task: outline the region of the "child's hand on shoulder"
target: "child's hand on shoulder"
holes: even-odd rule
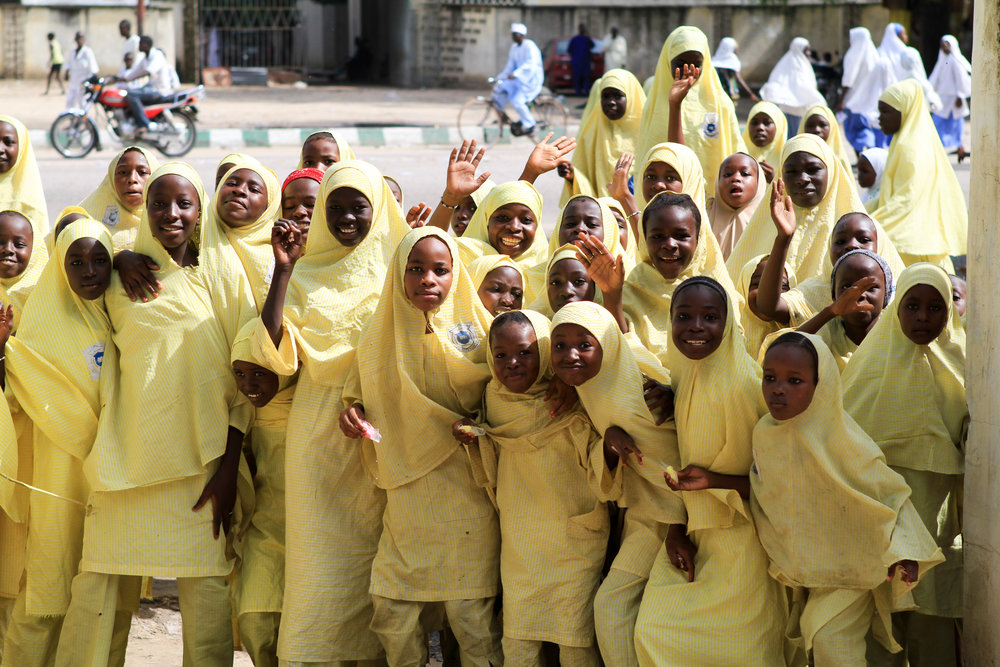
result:
[[[293,266],[303,254],[303,239],[302,232],[296,224],[292,221],[283,218],[276,221],[272,228],[271,243],[276,266]]]
[[[629,454],[633,454],[637,460],[639,465],[642,465],[643,454],[629,434],[619,427],[611,425],[604,434],[604,449],[606,462],[610,468],[615,468],[620,460],[623,465],[628,465],[627,458]]]
[[[140,300],[145,303],[150,298],[157,298],[162,285],[153,272],[161,269],[150,257],[127,250],[123,250],[115,255],[112,266],[117,270],[124,289],[127,295],[133,302]]]
[[[687,535],[686,526],[679,524],[671,524],[668,528],[668,532],[665,541],[665,549],[672,565],[687,574],[689,583],[694,581],[694,565],[697,548]]]
[[[567,384],[557,377],[553,377],[549,384],[544,400],[550,403],[550,418],[555,418],[573,409],[576,405],[578,401],[578,394],[575,388]]]
[[[895,577],[896,573],[898,572],[902,581],[907,584],[912,585],[917,583],[919,576],[919,566],[914,560],[902,560],[890,566],[886,581],[892,581]]]

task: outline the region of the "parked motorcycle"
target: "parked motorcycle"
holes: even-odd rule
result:
[[[185,89],[164,97],[160,103],[144,105],[146,116],[158,129],[139,131],[141,127],[132,117],[125,98],[127,91],[107,84],[105,78],[94,77],[84,83],[85,93],[83,108],[64,111],[55,120],[50,129],[50,142],[61,155],[68,158],[83,158],[99,144],[98,126],[89,114],[95,106],[104,112],[96,111],[94,115],[100,123],[106,126],[108,133],[124,144],[139,142],[150,145],[169,157],[179,157],[188,153],[195,145],[197,138],[195,102],[205,96],[204,86]]]

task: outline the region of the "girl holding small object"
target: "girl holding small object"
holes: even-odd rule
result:
[[[130,146],[118,153],[109,163],[106,176],[94,192],[80,203],[90,217],[102,222],[109,228],[116,252],[125,249],[131,250],[134,245],[143,211],[144,201],[143,197],[145,184],[153,170],[159,166],[158,160],[149,150],[136,146]]]

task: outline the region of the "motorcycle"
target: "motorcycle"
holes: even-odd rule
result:
[[[85,91],[83,108],[64,111],[55,120],[50,129],[50,143],[63,156],[69,158],[82,158],[91,152],[100,142],[98,126],[90,116],[90,110],[96,106],[104,112],[94,114],[98,120],[106,126],[108,133],[124,144],[139,141],[150,145],[169,157],[179,157],[188,153],[195,145],[197,138],[195,102],[205,96],[204,85],[182,90],[163,97],[158,104],[144,104],[145,115],[157,128],[139,131],[139,125],[132,117],[126,101],[127,90],[110,86],[103,77],[94,77],[83,84]]]

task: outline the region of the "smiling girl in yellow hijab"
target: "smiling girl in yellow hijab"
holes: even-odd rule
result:
[[[714,194],[714,178],[723,159],[736,152],[745,151],[733,102],[723,87],[711,63],[710,49],[707,38],[701,30],[692,26],[680,26],[670,33],[663,45],[656,68],[655,79],[643,110],[636,150],[637,155],[645,154],[655,145],[669,139],[668,133],[670,109],[669,94],[674,82],[674,69],[683,66],[674,62],[680,58],[686,63],[691,56],[701,56],[700,75],[681,103],[683,142],[697,154],[704,173],[709,175],[708,194]]]
[[[675,427],[671,421],[659,425],[646,404],[643,395],[644,374],[662,383],[669,383],[669,376],[655,358],[640,347],[632,348],[610,313],[599,305],[591,302],[578,302],[565,305],[553,319],[552,360],[554,371],[565,383],[576,386],[580,402],[598,433],[605,438],[604,451],[597,447],[590,463],[596,474],[595,490],[601,500],[616,500],[621,507],[628,507],[621,547],[595,599],[595,627],[603,659],[611,667],[635,665],[634,626],[646,580],[665,538],[668,524],[684,522],[684,507],[679,495],[669,489],[663,475],[666,467],[679,465]],[[620,457],[626,450],[609,448],[609,442],[618,448],[623,440],[629,440],[643,454],[639,458],[633,453]],[[591,377],[580,382],[578,366],[597,347],[600,351],[600,360],[587,362],[582,372]]]
[[[770,575],[793,590],[791,638],[798,638],[805,651],[812,651],[815,666],[865,665],[865,636],[870,630],[878,642],[898,652],[888,615],[893,604],[905,604],[909,590],[901,570],[908,569],[907,578],[914,582],[943,559],[940,552],[918,516],[905,480],[888,466],[880,449],[843,408],[840,375],[836,362],[819,336],[794,332],[781,335],[768,349],[763,363],[763,392],[771,414],[763,416],[754,429],[751,508],[760,539],[771,561]]]
[[[106,176],[94,191],[79,204],[91,217],[105,224],[111,233],[115,251],[133,248],[144,208],[142,197],[145,183],[149,176],[160,164],[150,150],[137,146],[129,146],[118,153],[109,163]]]
[[[899,114],[901,119],[898,130],[892,136],[877,207],[872,214],[886,229],[907,265],[917,261],[945,262],[948,255],[966,254],[967,245],[968,208],[961,188],[928,112],[922,88],[916,80],[908,79],[890,86],[880,97],[880,105],[886,105]]]
[[[354,364],[362,330],[375,311],[389,265],[401,238],[409,231],[379,170],[364,161],[342,161],[327,170],[321,183],[307,241],[292,269],[290,255],[277,258],[275,276],[254,337],[254,361],[285,377],[302,367],[289,413],[285,452],[286,567],[278,654],[284,661],[310,663],[380,659],[385,653],[370,627],[373,611],[369,589],[372,562],[380,539],[385,493],[374,486],[362,467],[360,443],[345,436],[338,425],[343,388]],[[342,245],[330,229],[338,221],[328,218],[327,203],[336,191],[350,188],[364,196],[372,207],[369,232],[354,246]],[[312,529],[317,521],[326,527],[322,532]]]
[[[685,520],[670,527],[671,536],[659,551],[644,593],[636,625],[636,647],[640,665],[674,665],[714,667],[727,664],[770,666],[784,664],[784,631],[786,615],[782,586],[768,575],[768,560],[754,529],[749,502],[749,472],[752,461],[751,443],[754,426],[766,409],[759,390],[761,369],[745,350],[729,298],[719,284],[710,278],[694,277],[679,285],[671,302],[674,342],[669,353],[680,464],[676,486],[684,505]]]
[[[564,184],[560,203],[563,207],[574,195],[588,195],[596,197],[607,195],[607,184],[612,181],[616,162],[623,153],[635,153],[636,140],[646,96],[640,84],[633,74],[623,69],[613,69],[606,72],[603,77],[593,83],[587,105],[583,113],[577,135],[577,145],[572,156],[573,177]],[[602,97],[604,91],[610,89],[613,96],[624,96],[624,114],[612,120],[603,109]]]
[[[913,504],[948,560],[913,592],[917,612],[903,614],[898,625],[905,630],[899,640],[912,655],[927,655],[917,665],[955,664],[955,620],[963,615],[963,564],[961,542],[961,501],[964,467],[964,440],[970,417],[965,394],[966,355],[964,329],[952,304],[951,280],[942,268],[925,262],[909,266],[898,279],[896,300],[854,353],[843,374],[844,406],[880,447],[889,465],[904,478],[911,489]],[[911,338],[915,331],[919,342]]]
[[[493,605],[499,578],[499,526],[496,512],[485,490],[475,481],[468,454],[451,435],[456,420],[476,417],[490,373],[486,361],[486,337],[492,317],[482,305],[459,257],[455,240],[437,227],[420,227],[407,232],[390,264],[379,304],[369,320],[358,347],[357,364],[344,394],[343,429],[355,438],[365,434],[364,419],[381,433],[369,432],[360,444],[364,464],[376,485],[387,492],[382,536],[372,568],[371,591],[375,612],[371,626],[383,644],[390,664],[425,663],[427,651],[420,615],[443,609],[459,642],[463,662],[483,665],[502,662],[498,628],[494,626]]]
[[[0,210],[15,210],[25,215],[33,224],[38,245],[42,245],[49,228],[46,202],[40,174],[28,131],[24,124],[10,116],[0,114],[0,186]]]

